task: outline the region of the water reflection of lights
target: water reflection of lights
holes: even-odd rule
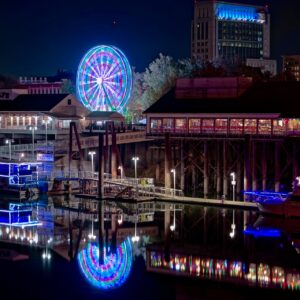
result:
[[[132,266],[132,246],[130,238],[128,238],[118,246],[115,254],[106,252],[106,247],[103,248],[104,254],[104,265],[99,265],[99,247],[94,243],[88,243],[87,247],[80,252],[77,257],[80,268],[89,283],[98,288],[106,290],[115,288],[119,287],[124,284],[128,277],[130,273]]]
[[[158,270],[156,271],[162,270],[164,272],[168,271],[187,276],[206,278],[227,280],[230,281],[234,279],[241,283],[256,285],[263,287],[275,287],[283,289],[300,290],[300,273],[295,270],[286,269],[279,266],[271,266],[267,264],[259,263],[250,263],[248,267],[243,261],[230,261],[222,259],[205,258],[192,255],[189,255],[170,253],[170,261],[166,261],[163,253],[156,251],[149,251],[149,263],[147,268],[153,271]]]
[[[248,227],[244,230],[244,234],[247,235],[251,235],[255,237],[255,238],[260,237],[280,237],[281,235],[281,231],[277,229],[273,228],[254,228]]]
[[[51,259],[51,255],[49,250],[48,249],[47,247],[46,249],[42,254],[42,259],[45,260],[50,260]]]
[[[135,218],[135,232],[133,237],[132,238],[132,242],[137,242],[141,239],[140,238],[137,234],[137,228],[138,216],[136,213]]]
[[[22,228],[23,227],[9,225],[11,226],[6,226],[0,225],[0,239],[3,241],[7,240],[7,241],[15,243],[21,243],[22,245],[29,244],[27,245],[38,246],[42,246],[51,243],[53,240],[53,232],[46,232],[39,226],[30,226]]]
[[[170,225],[170,229],[171,231],[175,231],[176,227],[176,214],[175,203],[174,206],[173,219],[173,223],[174,224]]]
[[[91,240],[95,240],[96,238],[96,236],[94,234],[94,219],[92,219],[92,224],[91,231],[88,235],[88,238]]]
[[[233,210],[233,217],[231,227],[231,233],[230,231],[229,235],[232,240],[235,236],[235,231],[236,227],[235,222],[235,210]]]

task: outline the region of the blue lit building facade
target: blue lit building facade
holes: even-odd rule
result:
[[[192,23],[191,38],[192,41],[191,46],[192,57],[195,58],[205,60],[225,59],[231,61],[244,61],[248,58],[262,59],[270,57],[270,16],[267,7],[246,5],[209,0],[195,2],[194,15],[194,19]]]

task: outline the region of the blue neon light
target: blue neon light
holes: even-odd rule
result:
[[[255,238],[262,237],[280,237],[281,235],[281,231],[277,229],[269,228],[247,228],[244,230],[244,234],[247,235],[251,235],[255,237]]]
[[[257,10],[255,7],[247,6],[234,5],[230,4],[221,3],[216,5],[216,15],[219,20],[241,21],[262,23],[265,21],[263,16],[257,12]]]
[[[14,185],[20,186],[20,185],[24,186],[30,181],[32,176],[36,174],[37,174],[37,169],[38,165],[41,165],[41,163],[27,163],[21,162],[23,163],[0,163],[0,177],[7,178],[9,186],[10,185],[16,186]]]
[[[111,253],[106,253],[106,247],[103,248],[104,254],[104,264],[99,266],[99,247],[94,243],[89,243],[86,248],[79,252],[77,257],[80,268],[83,274],[90,284],[100,289],[107,290],[117,288],[124,284],[128,278],[132,267],[132,246],[130,238],[127,238],[124,242],[123,241],[117,249],[115,254]]]
[[[268,202],[281,203],[284,201],[285,201],[289,194],[287,193],[275,192],[259,191],[253,192],[255,191],[248,191],[244,192],[244,195],[249,196],[249,199],[253,201],[261,203],[262,202]]]
[[[288,193],[274,192],[259,191],[253,192],[255,191],[248,191],[244,192],[245,195],[249,195],[262,196],[278,196],[287,197],[288,195]]]

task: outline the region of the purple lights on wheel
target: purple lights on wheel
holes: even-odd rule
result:
[[[116,111],[122,113],[123,109],[130,97],[132,88],[132,72],[128,60],[122,51],[116,47],[101,45],[102,46],[97,46],[89,50],[82,59],[78,68],[76,86],[77,95],[85,107],[92,111]]]

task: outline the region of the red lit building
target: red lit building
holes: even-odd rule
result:
[[[252,84],[251,78],[198,78],[194,79],[179,79],[175,88],[160,99],[144,112],[147,118],[147,135],[160,135],[168,132],[172,135],[180,136],[203,135],[236,136],[240,135],[273,136],[300,135],[300,103],[295,98],[300,92],[300,84],[296,82],[273,82]]]
[[[19,79],[19,83],[18,88],[25,89],[28,91],[28,94],[62,94],[63,92],[62,88],[64,83],[64,81],[51,82],[50,83],[46,77],[20,77]]]

